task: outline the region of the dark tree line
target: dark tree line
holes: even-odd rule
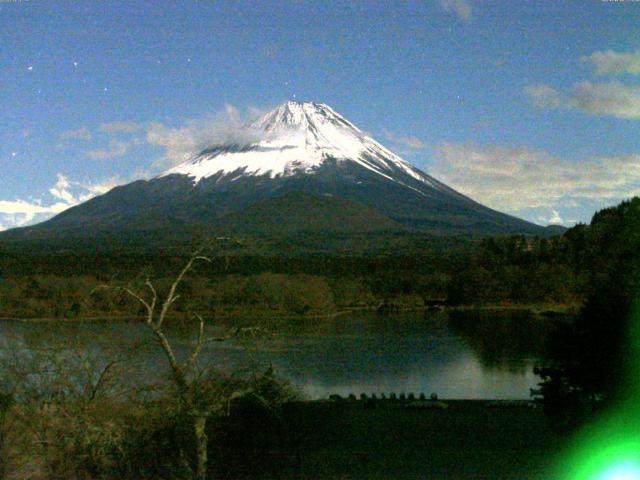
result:
[[[580,225],[568,231],[563,235],[550,238],[527,237],[520,235],[484,238],[469,254],[466,262],[453,272],[451,279],[447,286],[447,299],[452,304],[484,304],[507,303],[529,304],[542,303],[574,303],[582,298],[588,274],[583,262],[582,231],[584,226]]]
[[[578,247],[573,253],[575,262],[589,273],[586,298],[577,318],[572,323],[559,323],[549,341],[549,360],[537,370],[542,380],[539,396],[546,411],[556,426],[563,428],[575,427],[593,418],[595,414],[623,399],[628,393],[634,379],[629,377],[629,368],[637,357],[637,348],[630,333],[633,327],[634,309],[640,290],[638,278],[640,271],[640,198],[634,198],[615,207],[603,210],[595,214],[589,226],[580,226],[567,232]]]

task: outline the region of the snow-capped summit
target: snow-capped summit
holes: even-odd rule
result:
[[[326,104],[321,103],[288,101],[268,112],[245,127],[247,140],[244,144],[213,145],[194,157],[162,173],[160,177],[176,174],[188,175],[196,183],[203,179],[216,175],[236,179],[242,176],[257,176],[267,175],[271,178],[295,175],[303,173],[312,174],[329,159],[339,162],[353,162],[392,181],[404,183],[393,175],[398,170],[434,188],[444,188],[442,184],[417,169],[368,136]]]

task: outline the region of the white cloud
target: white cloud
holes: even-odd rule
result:
[[[640,119],[640,86],[627,86],[617,82],[594,83],[589,81],[584,81],[575,84],[570,92],[562,92],[544,84],[525,87],[525,93],[536,107],[543,108],[572,108],[597,115],[609,115],[624,119]]]
[[[99,182],[93,182],[83,183],[77,182],[76,184],[78,187],[87,191],[84,195],[89,195],[92,197],[97,195],[101,195],[108,192],[115,187],[121,185],[126,182],[115,176],[106,179]],[[138,176],[134,175],[133,178],[139,178]]]
[[[111,140],[107,148],[90,150],[86,152],[86,156],[91,159],[98,160],[102,160],[109,159],[122,156],[126,154],[129,148],[130,144],[117,140]]]
[[[18,199],[14,200],[0,200],[0,230],[27,225],[45,220],[71,207],[88,200],[97,195],[105,193],[123,182],[116,178],[111,178],[98,182],[83,182],[71,181],[62,174],[57,174],[57,182],[48,190],[52,198],[48,203],[40,198],[33,200]]]
[[[410,150],[422,150],[430,148],[429,144],[416,136],[400,134],[396,134],[387,130],[384,130],[383,133],[385,137],[393,143],[403,148]]]
[[[92,139],[92,135],[87,127],[82,127],[77,129],[64,131],[60,136],[60,140],[81,140],[88,141]]]
[[[453,13],[461,19],[466,22],[470,21],[472,18],[472,8],[471,3],[467,0],[439,0],[440,5],[445,11]]]
[[[542,224],[561,225],[565,223],[565,222],[558,211],[554,209],[551,209],[550,216],[540,216],[537,218],[538,222]],[[575,223],[574,221],[570,223]]]
[[[534,85],[526,87],[524,91],[534,106],[541,108],[569,108],[597,115],[608,115],[623,119],[640,119],[640,85],[634,84],[628,85],[617,81],[601,82],[594,82],[586,80],[574,84],[570,89],[560,90],[545,84]],[[582,62],[591,63],[595,68],[596,74],[603,75],[640,74],[640,49],[633,52],[618,52],[611,50],[597,51],[591,54],[580,58]]]
[[[169,127],[157,122],[149,124],[146,131],[146,140],[149,144],[161,147],[166,151],[162,157],[155,162],[156,167],[166,168],[182,163],[205,148],[216,144],[229,143],[241,145],[257,142],[264,136],[264,132],[260,132],[247,125],[247,118],[254,118],[261,112],[255,108],[243,115],[238,109],[230,105],[226,105],[224,111],[214,114],[210,114],[200,119],[187,120],[181,127]]]
[[[0,200],[0,213],[7,214],[17,214],[34,215],[40,213],[59,213],[70,206],[64,202],[57,202],[48,206],[44,206],[37,202],[28,202],[20,199],[13,201]]]
[[[640,86],[626,86],[618,82],[600,83],[594,83],[587,81],[576,84],[570,95],[569,101],[571,106],[577,109],[599,115],[612,115],[619,118],[628,119],[640,118]]]
[[[587,205],[591,208],[640,194],[640,155],[610,156],[593,157],[577,161],[573,161],[553,156],[544,151],[512,146],[445,143],[436,148],[436,160],[429,172],[459,191],[490,207],[515,214],[533,209],[553,209],[548,222],[561,220],[560,214],[553,216],[553,210],[560,212],[564,209],[575,209]]]
[[[56,183],[49,191],[53,196],[71,205],[74,201],[74,198],[68,189],[70,185],[66,178],[61,174],[57,174],[58,179]]]
[[[99,128],[103,132],[110,134],[119,133],[134,133],[145,128],[145,124],[128,121],[115,121],[113,122],[105,123],[101,124]]]
[[[566,101],[562,93],[550,86],[542,84],[526,86],[524,91],[534,106],[541,108],[561,108],[566,102]]]
[[[63,211],[71,206],[64,202],[56,202],[45,206],[37,201],[27,201],[18,199],[13,201],[0,200],[0,230],[27,225],[33,221],[43,220]]]
[[[265,133],[251,128],[248,124],[248,120],[253,120],[265,110],[250,107],[246,112],[241,112],[232,105],[226,105],[222,111],[208,114],[199,119],[187,119],[178,126],[168,126],[159,122],[140,123],[129,121],[117,121],[100,124],[99,129],[103,135],[101,140],[109,142],[103,146],[97,146],[84,153],[86,157],[93,160],[105,160],[124,156],[134,147],[145,145],[160,147],[165,151],[161,157],[155,160],[150,169],[156,170],[170,167],[187,160],[205,148],[217,144],[230,143],[240,145],[256,142],[265,137]],[[77,139],[90,140],[94,137],[87,127],[64,132],[61,136],[61,140]],[[61,149],[67,147],[64,142],[56,146]],[[413,138],[414,146],[418,145],[419,139]],[[405,141],[412,141],[411,137],[405,137]]]
[[[593,52],[591,55],[581,57],[580,61],[591,63],[595,68],[597,75],[618,75],[627,73],[636,75],[640,75],[640,49],[633,52],[618,52],[611,50]]]

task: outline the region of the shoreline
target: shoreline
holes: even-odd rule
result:
[[[240,319],[250,317],[258,319],[270,318],[280,320],[296,320],[331,319],[357,312],[366,312],[388,314],[419,312],[481,311],[495,311],[499,312],[514,311],[528,311],[540,317],[550,317],[577,314],[581,306],[580,302],[566,304],[512,304],[452,305],[398,306],[386,306],[348,307],[331,313],[310,315],[282,314],[275,312],[260,311],[234,314],[215,314],[212,319]],[[38,323],[53,322],[62,322],[67,323],[101,321],[135,321],[142,317],[127,315],[120,315],[116,316],[96,316],[73,318],[35,317],[6,317],[0,316],[0,321],[13,321]]]

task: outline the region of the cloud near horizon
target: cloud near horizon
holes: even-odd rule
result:
[[[563,218],[562,218],[557,210],[553,209],[551,211],[551,216],[547,218],[548,217],[539,217],[538,219],[543,222],[546,223],[553,225],[562,225],[564,222]]]
[[[429,170],[434,176],[477,201],[493,208],[532,219],[534,213],[547,212],[546,223],[559,223],[563,220],[560,213],[563,208],[575,211],[581,207],[598,208],[640,194],[640,154],[616,156],[601,156],[584,159],[578,162],[556,157],[544,151],[515,146],[444,143],[436,147],[435,161]]]
[[[0,231],[11,228],[25,226],[37,222],[43,221],[71,207],[88,200],[97,195],[105,193],[123,182],[114,177],[97,182],[79,182],[70,180],[58,172],[56,182],[48,191],[50,196],[48,200],[40,198],[27,200],[20,199],[10,200],[0,200]]]

